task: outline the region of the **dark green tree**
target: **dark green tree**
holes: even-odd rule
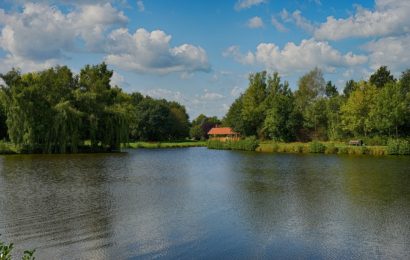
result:
[[[335,85],[330,81],[328,81],[325,88],[325,93],[326,97],[330,98],[333,97],[338,96],[339,94]]]
[[[356,86],[356,82],[355,81],[351,79],[346,82],[345,87],[343,91],[344,96],[347,98],[349,97],[351,93],[355,90]]]
[[[378,88],[380,88],[384,87],[387,83],[391,82],[395,82],[395,80],[393,76],[387,68],[387,66],[381,66],[376,72],[371,75],[369,81],[370,83]]]

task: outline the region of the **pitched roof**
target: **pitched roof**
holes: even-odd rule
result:
[[[231,135],[238,134],[231,129],[233,128],[227,127],[213,127],[208,133],[208,135]]]

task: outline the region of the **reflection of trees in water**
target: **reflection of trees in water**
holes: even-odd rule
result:
[[[240,174],[236,203],[239,207],[239,212],[252,233],[266,248],[287,237],[317,248],[327,255],[341,248],[351,248],[352,252],[365,256],[369,251],[380,246],[381,241],[390,238],[397,244],[387,243],[393,248],[402,247],[396,252],[389,251],[389,247],[380,247],[381,255],[390,256],[410,251],[403,248],[409,236],[410,226],[409,175],[403,178],[400,173],[406,168],[406,164],[392,160],[388,163],[396,166],[383,165],[383,162],[377,163],[379,158],[366,158],[367,162],[362,158],[313,155],[288,155],[284,154],[268,155],[250,154],[239,160],[239,164],[231,166]],[[398,206],[392,206],[392,202],[399,197],[407,202]],[[395,233],[399,224],[404,228],[396,237]],[[367,245],[362,245],[362,241],[368,241]],[[377,167],[377,172],[372,168]]]
[[[3,197],[0,206],[0,232],[9,240],[15,242],[17,247],[28,248],[38,248],[36,254],[37,258],[46,259],[74,256],[85,251],[92,253],[103,253],[107,240],[111,232],[110,224],[111,212],[109,194],[105,186],[105,180],[109,170],[110,156],[103,157],[99,155],[94,156],[88,155],[68,155],[44,156],[40,155],[30,156],[6,156],[2,163],[0,191]],[[94,169],[87,172],[83,169]]]

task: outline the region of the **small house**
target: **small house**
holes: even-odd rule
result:
[[[228,127],[213,127],[208,133],[210,141],[211,140],[228,141],[236,141],[240,139],[240,134],[232,130],[232,128]]]

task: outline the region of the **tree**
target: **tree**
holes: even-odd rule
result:
[[[330,81],[328,81],[325,88],[325,93],[326,97],[330,98],[333,97],[337,96],[339,94],[335,85]]]
[[[343,91],[344,96],[347,98],[349,97],[352,92],[356,89],[356,83],[353,79],[346,81],[345,87]]]
[[[109,83],[112,73],[104,63],[96,66],[87,66],[81,70],[79,77],[73,75],[70,69],[65,66],[59,66],[38,72],[29,73],[21,75],[19,71],[13,70],[1,76],[7,85],[2,87],[1,99],[6,105],[7,124],[10,140],[18,146],[31,152],[42,152],[47,153],[58,152],[63,153],[67,151],[76,152],[79,145],[83,144],[85,140],[91,140],[92,147],[99,150],[104,149],[118,149],[121,143],[128,139],[128,105],[130,98],[118,88],[111,88]]]
[[[234,128],[233,129],[233,130],[242,134],[245,135],[245,123],[242,117],[242,113],[243,103],[242,104],[243,97],[243,93],[241,96],[236,99],[230,107],[226,115],[225,116],[222,121],[223,125]]]
[[[365,82],[360,82],[358,85],[356,90],[351,93],[346,103],[342,105],[341,109],[342,115],[342,121],[343,129],[356,136],[366,136],[372,129],[372,124],[370,119],[369,121],[369,113],[374,103],[377,90],[373,85],[370,85]]]
[[[169,115],[170,127],[169,138],[173,140],[176,140],[184,138],[188,136],[189,134],[189,117],[186,111],[185,107],[176,102],[166,102],[168,106],[170,111]]]
[[[403,72],[402,73],[400,79],[400,83],[405,94],[409,93],[410,91],[410,69],[408,69]]]
[[[395,82],[395,80],[393,76],[387,68],[387,66],[381,66],[375,73],[371,75],[369,81],[370,83],[378,88],[380,88],[384,87],[387,83],[391,82]]]
[[[193,119],[192,125],[190,130],[190,134],[191,138],[198,140],[202,139],[203,140],[207,139],[209,130],[216,126],[216,125],[221,124],[221,121],[216,117],[208,117],[203,114],[200,114],[194,121]]]
[[[267,84],[266,71],[264,71],[249,75],[249,86],[245,92],[242,98],[242,104],[241,117],[244,123],[243,128],[242,134],[249,136],[253,135],[257,135],[262,126],[264,118],[264,108],[263,103],[267,95]]]
[[[135,134],[134,138],[139,140],[148,141],[154,141],[169,140],[169,129],[170,131],[169,122],[170,124],[169,118],[170,112],[167,106],[162,102],[147,97],[137,105],[136,110],[136,114],[137,116],[134,130]]]
[[[294,99],[292,91],[290,90],[288,82],[281,83],[281,79],[277,71],[267,78],[267,94],[262,107],[266,110],[260,137],[276,140],[289,141],[295,139],[295,126],[293,125],[294,121]]]
[[[399,84],[393,82],[389,82],[379,91],[371,108],[369,115],[371,122],[372,127],[377,130],[382,134],[387,133],[390,137],[391,133],[391,129],[395,131],[396,139],[399,134],[399,128],[405,124],[406,120],[406,114],[410,113],[408,105],[406,107],[406,98],[403,94],[402,86]]]
[[[316,112],[319,111],[314,107],[317,100],[325,96],[325,81],[323,77],[323,74],[319,68],[315,68],[300,78],[298,82],[298,89],[295,93],[295,104],[297,112],[302,116],[303,120],[298,124],[304,127],[298,130],[298,139],[304,140],[313,138],[311,136],[317,136],[317,118],[318,116]]]

